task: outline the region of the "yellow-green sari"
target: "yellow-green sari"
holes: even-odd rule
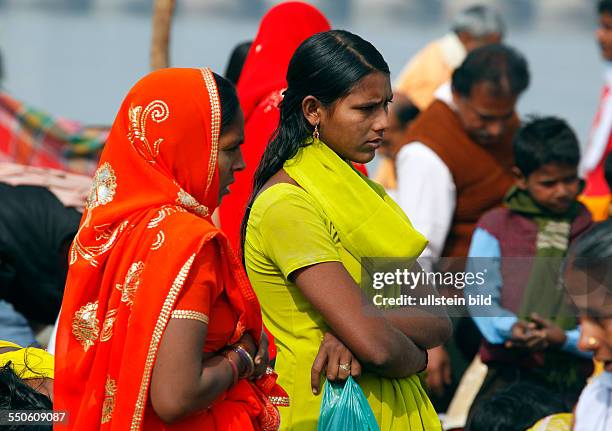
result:
[[[415,230],[403,212],[384,192],[380,186],[364,178],[323,143],[317,140],[302,148],[296,156],[285,163],[284,169],[301,187],[283,183],[274,185],[262,192],[252,205],[245,242],[245,260],[249,277],[260,301],[266,326],[274,334],[278,351],[276,366],[280,383],[290,395],[291,407],[281,407],[281,430],[316,430],[322,395],[313,396],[310,386],[310,370],[327,326],[323,318],[303,296],[297,287],[287,277],[298,268],[326,261],[340,261],[358,284],[361,279],[361,257],[417,257],[426,245],[424,237]],[[399,379],[389,379],[365,372],[358,381],[382,430],[441,430],[440,423],[417,375]]]

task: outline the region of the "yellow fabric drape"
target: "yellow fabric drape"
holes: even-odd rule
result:
[[[11,361],[11,366],[16,375],[23,379],[47,378],[54,379],[54,356],[42,349],[32,347],[24,348],[16,344],[6,341],[0,340],[0,349],[7,348],[13,348],[17,349],[0,354],[0,366],[4,366]]]
[[[571,431],[573,415],[570,413],[559,413],[544,418],[540,420],[532,427],[526,431]]]
[[[418,257],[428,243],[425,237],[415,230],[408,218],[398,205],[387,195],[382,186],[371,181],[359,173],[321,141],[309,139],[310,144],[301,148],[296,156],[285,163],[284,169],[301,187],[319,203],[331,220],[339,235],[341,244],[355,257],[399,257],[403,258]]]

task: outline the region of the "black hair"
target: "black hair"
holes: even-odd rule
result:
[[[564,262],[563,269],[564,274],[570,262],[573,269],[589,274],[591,278],[597,279],[598,283],[606,287],[609,295],[606,299],[612,301],[612,218],[599,223],[580,236],[576,240],[569,250],[568,255]],[[598,303],[599,307],[603,305],[606,317],[612,316],[612,307],[610,303]]]
[[[611,191],[612,191],[612,153],[609,153],[604,162],[604,175],[608,186]]]
[[[529,86],[530,76],[526,60],[517,50],[502,44],[490,44],[475,49],[469,53],[464,61],[452,74],[452,89],[464,97],[469,97],[473,86],[479,83],[486,82],[492,84],[495,92],[500,94],[518,96]]]
[[[220,133],[222,134],[227,126],[232,123],[238,112],[240,106],[238,97],[236,91],[235,86],[228,80],[215,73],[213,73],[218,90],[221,109],[221,114],[222,120]]]
[[[612,14],[612,0],[600,0],[597,6],[597,10],[600,15],[604,13],[611,14]]]
[[[49,398],[26,384],[16,374],[13,369],[10,361],[0,368],[0,410],[52,410],[52,403]],[[52,429],[51,425],[10,425],[2,430],[48,431]]]
[[[571,255],[575,257],[592,258],[603,258],[612,259],[612,219],[609,219],[603,222],[599,223],[579,237],[571,247]]]
[[[250,48],[252,44],[252,41],[245,41],[235,46],[230,56],[229,61],[226,67],[224,75],[225,78],[235,85],[237,84],[239,79]]]
[[[394,107],[393,111],[395,114],[399,122],[402,130],[420,114],[420,109],[411,103],[413,102],[399,102],[399,106]]]
[[[470,413],[466,427],[466,431],[509,431],[524,430],[534,425],[538,420],[553,414],[571,411],[560,396],[541,386],[531,382],[521,381],[510,385],[494,394],[489,398],[479,402],[475,405]]]
[[[348,94],[361,79],[373,72],[380,72],[389,75],[389,67],[380,53],[371,43],[352,33],[342,30],[332,30],[316,34],[305,40],[296,50],[290,61],[286,77],[288,85],[280,106],[280,120],[279,125],[266,148],[255,174],[253,191],[241,227],[241,234],[243,246],[251,204],[266,182],[283,167],[284,163],[296,154],[306,138],[313,133],[313,128],[304,116],[302,109],[302,101],[309,95],[316,97],[324,106],[331,106],[340,99]]]
[[[529,121],[520,128],[514,138],[513,144],[515,163],[525,178],[545,164],[554,163],[576,167],[580,159],[580,151],[578,139],[574,132],[564,120],[554,117],[530,117]]]

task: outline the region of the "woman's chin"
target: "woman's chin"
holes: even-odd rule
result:
[[[222,201],[223,197],[227,196],[230,192],[229,187],[224,187],[224,188],[220,190],[219,195],[218,204],[220,205]]]
[[[373,151],[368,151],[360,152],[354,155],[355,156],[351,158],[351,161],[355,163],[366,164],[373,160],[376,154],[376,150],[371,150]]]

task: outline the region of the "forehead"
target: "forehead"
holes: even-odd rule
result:
[[[359,81],[354,86],[346,97],[345,100],[349,102],[354,102],[360,99],[363,100],[386,100],[391,98],[392,94],[389,75],[381,72],[372,72],[364,77]]]
[[[581,314],[593,317],[612,317],[612,295],[606,285],[602,283],[602,278],[592,274],[588,274],[583,271],[573,267],[573,261],[567,266],[564,273],[564,282],[565,288],[572,301]]]
[[[238,141],[242,141],[244,138],[244,118],[242,110],[239,106],[238,109],[232,121],[227,126],[223,127],[223,129],[219,139],[219,144],[221,149],[232,146]]]
[[[575,176],[577,173],[577,166],[573,166],[566,164],[552,163],[548,163],[543,165],[531,174],[542,177],[553,178],[562,178],[571,176]]]
[[[599,15],[600,22],[605,24],[610,25],[612,24],[612,14],[611,14],[607,12],[604,12]]]
[[[500,91],[499,87],[489,82],[478,82],[473,85],[471,90],[469,99],[472,104],[484,113],[490,112],[493,113],[506,113],[514,110],[517,100],[517,96],[511,94],[507,91]]]

